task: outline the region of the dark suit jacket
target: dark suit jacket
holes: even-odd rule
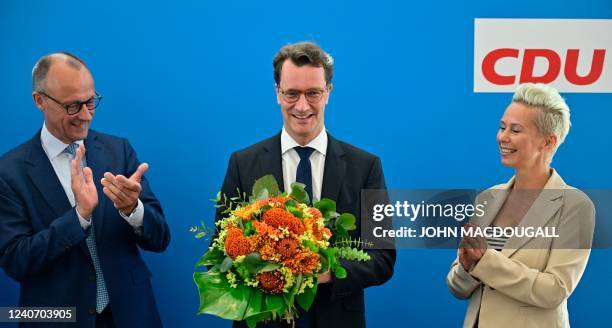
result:
[[[32,139],[0,157],[0,265],[8,275],[20,283],[20,306],[76,306],[77,327],[95,327],[96,284],[94,267],[85,240],[90,229],[84,231],[80,225],[75,209],[71,207],[68,199],[41,144],[39,132]],[[150,281],[151,274],[141,257],[139,249],[157,252],[165,250],[170,240],[170,234],[160,204],[152,192],[144,176],[141,183],[143,188],[140,198],[144,206],[143,227],[137,231],[126,222],[103,193],[100,180],[106,171],[129,176],[137,169],[139,162],[134,151],[127,140],[91,131],[84,142],[87,150],[86,159],[93,172],[93,178],[98,190],[99,203],[93,214],[95,228],[97,249],[108,291],[114,319],[118,327],[160,327],[161,323]]]
[[[347,279],[334,279],[333,283],[319,285],[315,301],[309,312],[311,319],[319,328],[334,327],[365,327],[364,300],[364,288],[382,284],[389,280],[393,273],[396,255],[395,250],[367,250],[373,259],[366,262],[342,262],[348,273]],[[328,134],[328,146],[326,155],[321,197],[337,201],[337,213],[349,212],[360,218],[360,193],[362,189],[386,189],[380,158],[334,138]],[[284,185],[283,178],[280,133],[273,137],[232,154],[222,188],[222,192],[229,196],[237,196],[237,189],[249,194],[256,179],[268,174],[273,174],[282,189]],[[357,228],[352,237],[360,237],[360,222],[357,221]],[[275,327],[280,326],[279,322],[274,322],[263,326]],[[242,323],[233,323],[237,327],[247,326]]]

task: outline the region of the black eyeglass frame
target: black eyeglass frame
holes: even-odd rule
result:
[[[68,104],[65,104],[57,100],[43,91],[39,91],[37,92],[52,100],[66,110],[68,115],[75,115],[80,112],[84,105],[89,111],[96,109],[99,105],[103,97],[97,92],[95,92],[94,96],[90,98],[85,101],[78,101],[72,102]],[[87,104],[92,102],[91,108]]]

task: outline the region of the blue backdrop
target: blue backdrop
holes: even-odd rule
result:
[[[154,274],[153,283],[165,326],[229,327],[230,323],[210,316],[197,316],[198,294],[192,279],[194,264],[208,245],[193,238],[188,228],[203,219],[210,224],[214,214],[210,201],[221,185],[230,153],[278,132],[283,124],[274,93],[271,61],[276,51],[286,43],[314,39],[333,55],[336,61],[334,87],[326,113],[326,126],[333,135],[381,156],[389,188],[482,188],[508,180],[512,170],[501,167],[495,139],[499,118],[510,100],[511,94],[473,94],[473,18],[612,18],[612,3],[608,0],[502,1],[478,0],[467,3],[444,1],[406,3],[389,1],[226,2],[206,1],[159,2],[147,1],[30,1],[4,0],[0,5],[0,118],[0,154],[29,139],[42,125],[42,116],[31,101],[31,68],[38,57],[51,51],[68,50],[81,56],[90,66],[98,91],[105,97],[91,127],[129,139],[143,161],[150,163],[149,179],[166,212],[173,239],[166,253],[144,255]],[[462,322],[467,303],[454,299],[447,290],[444,279],[456,252],[452,250],[401,250],[398,255],[395,275],[388,284],[367,290],[367,319],[369,327],[386,327],[402,322],[411,326],[457,327]],[[564,94],[572,111],[572,130],[552,163],[568,183],[580,188],[609,188],[612,184],[609,126],[612,121],[612,94]],[[612,326],[608,300],[612,292],[612,251],[594,249],[583,279],[569,301],[571,321],[576,327]],[[0,306],[16,306],[19,286],[0,271]]]

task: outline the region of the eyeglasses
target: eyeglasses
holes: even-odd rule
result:
[[[300,98],[301,94],[304,94],[306,101],[310,103],[317,103],[322,100],[323,95],[328,88],[322,89],[317,88],[304,91],[294,90],[292,89],[288,90],[284,90],[278,86],[278,91],[281,95],[284,101],[291,103],[296,103]]]
[[[84,104],[89,111],[93,110],[98,106],[100,102],[103,97],[96,92],[94,96],[84,101],[77,101],[67,104],[65,104],[55,99],[44,92],[39,91],[39,93],[52,100],[58,104],[65,109],[68,115],[74,115],[78,113],[82,108]]]

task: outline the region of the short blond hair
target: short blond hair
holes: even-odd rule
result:
[[[539,112],[535,121],[536,126],[542,135],[555,135],[557,139],[557,143],[551,155],[551,161],[557,149],[564,141],[569,131],[571,125],[570,118],[570,110],[568,105],[555,88],[541,83],[524,83],[519,85],[512,99],[513,102],[520,103],[535,109]]]

